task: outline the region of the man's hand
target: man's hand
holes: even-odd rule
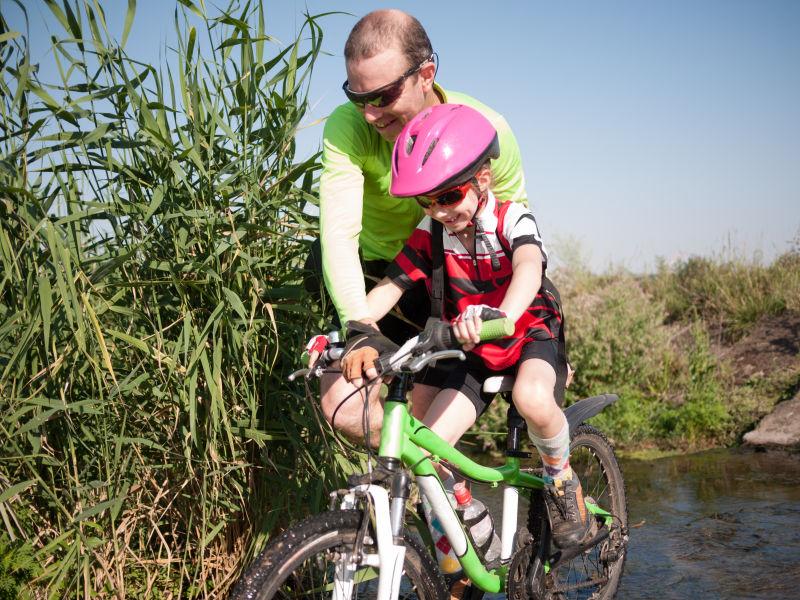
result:
[[[452,329],[453,333],[466,352],[472,349],[480,342],[480,333],[483,320],[491,320],[506,317],[506,314],[498,309],[487,305],[479,304],[481,305],[470,305],[456,318],[452,324]]]
[[[364,321],[349,321],[346,325],[348,330],[348,339],[341,362],[342,372],[345,379],[355,385],[362,385],[362,380],[365,376],[370,380],[377,378],[378,373],[374,363],[383,352],[393,352],[397,350],[397,345],[381,334],[374,322]]]
[[[376,378],[378,374],[374,364],[379,355],[378,351],[375,348],[365,345],[359,347],[351,348],[341,361],[341,366],[343,375],[346,380],[357,385],[361,385],[361,380],[365,375],[370,380]]]

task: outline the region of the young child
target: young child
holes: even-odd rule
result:
[[[418,201],[427,214],[388,269],[387,275],[367,296],[371,319],[378,320],[391,310],[405,290],[425,279],[430,292],[433,254],[432,232],[442,230],[445,280],[443,318],[452,321],[455,335],[469,353],[466,367],[452,369],[422,421],[448,442],[455,443],[492,401],[481,392],[483,381],[492,375],[515,374],[512,402],[526,421],[531,440],[540,453],[546,473],[553,481],[547,485],[546,499],[556,546],[563,548],[582,542],[591,528],[579,480],[569,465],[569,432],[566,419],[554,396],[558,363],[558,341],[561,318],[557,300],[542,282],[546,266],[546,255],[533,214],[519,203],[498,201],[490,191],[491,173],[489,160],[500,155],[495,127],[477,111],[464,105],[441,104],[430,107],[408,122],[396,141],[392,158],[392,195]],[[378,355],[367,343],[352,347],[341,363],[347,380],[375,375],[371,363]],[[479,340],[481,317],[505,316],[515,322],[514,335],[482,344]],[[443,228],[432,226],[435,219]]]

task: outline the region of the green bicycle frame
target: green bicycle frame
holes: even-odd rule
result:
[[[482,466],[467,457],[409,414],[406,401],[388,400],[385,404],[379,455],[384,458],[394,458],[400,460],[417,476],[434,476],[441,483],[432,463],[444,460],[453,465],[469,478],[495,486],[501,483],[529,489],[543,488],[545,483],[542,478],[520,470],[520,459],[507,456],[505,465],[495,468]],[[481,562],[470,540],[466,535],[467,552],[458,558],[467,577],[483,590],[495,593],[503,591],[508,567],[504,565],[488,572]]]

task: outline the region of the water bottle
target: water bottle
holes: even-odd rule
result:
[[[456,510],[461,517],[471,538],[476,551],[483,554],[485,563],[490,563],[500,556],[502,546],[500,537],[495,533],[492,518],[486,507],[480,500],[473,498],[470,491],[462,481],[455,486],[455,496],[457,503]],[[484,553],[479,549],[485,548]]]

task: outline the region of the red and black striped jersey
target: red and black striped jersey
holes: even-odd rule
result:
[[[476,240],[481,229],[490,242],[491,250],[477,242],[471,254],[456,235],[443,228],[445,287],[444,318],[452,320],[469,305],[478,304],[499,307],[510,284],[512,273],[512,254],[518,248],[526,244],[535,244],[540,248],[543,258],[543,274],[546,267],[547,256],[535,219],[530,211],[519,203],[497,201],[490,192],[486,204],[476,220]],[[501,370],[517,364],[523,345],[534,340],[557,339],[561,320],[557,302],[549,291],[540,289],[532,304],[517,322],[513,336],[478,345],[474,350],[491,370]],[[387,275],[404,290],[412,287],[416,282],[424,280],[430,294],[432,265],[431,252],[431,218],[426,216],[419,224],[402,250],[387,269]],[[493,269],[492,256],[499,265],[499,269]]]

